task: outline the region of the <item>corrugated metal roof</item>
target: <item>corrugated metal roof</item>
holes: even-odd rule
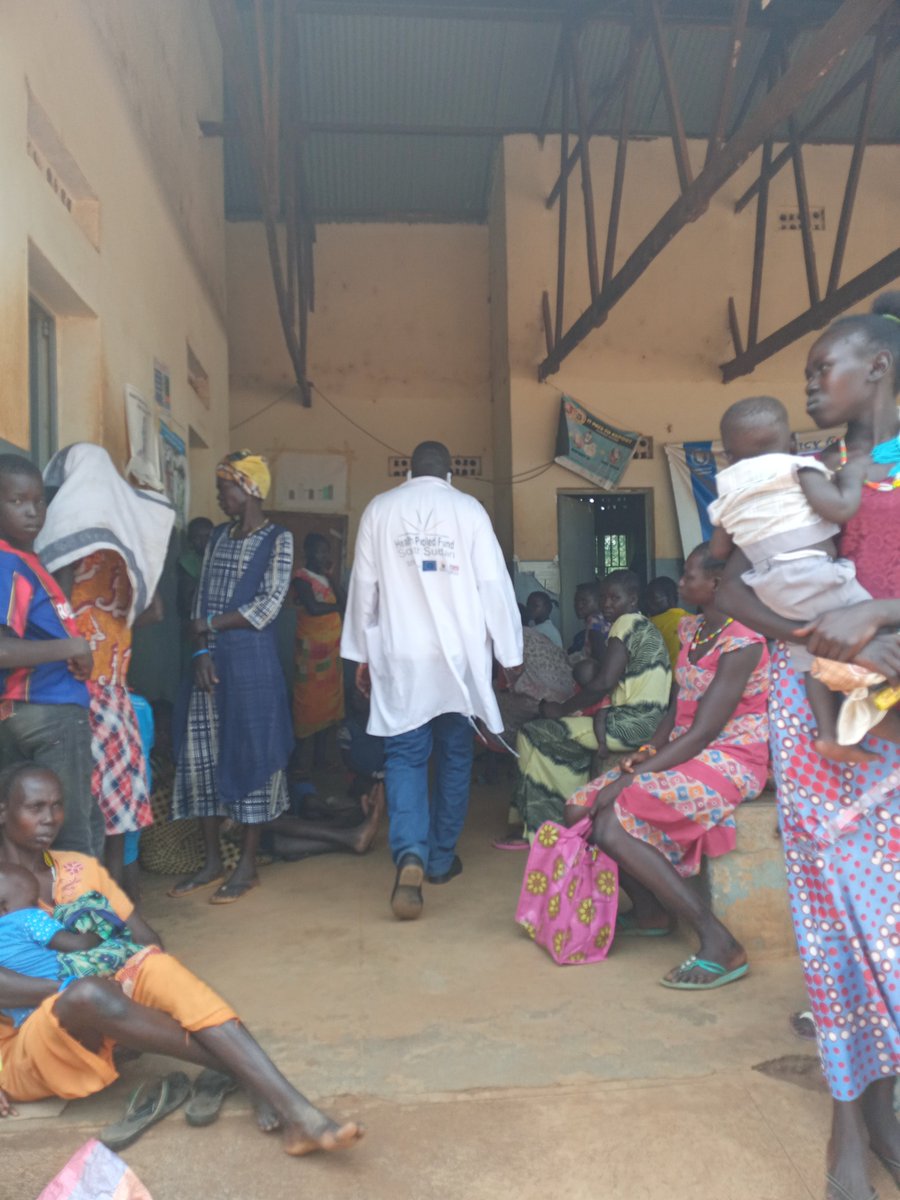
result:
[[[353,131],[311,132],[304,151],[312,205],[317,220],[420,219],[483,221],[486,216],[493,157],[498,137],[385,133],[383,127],[537,131],[551,85],[560,39],[559,22],[487,17],[398,15],[388,8],[383,15],[314,11],[297,13],[296,69],[302,123],[351,126]],[[726,22],[714,26],[687,22],[665,27],[673,70],[687,136],[707,138],[714,120],[728,31]],[[586,87],[592,99],[613,79],[627,52],[628,28],[621,20],[597,20],[585,27],[580,48]],[[668,117],[655,55],[648,42],[638,68],[633,136],[669,136]],[[234,218],[256,215],[259,208],[245,150],[239,137],[228,137],[225,157],[227,213]],[[883,69],[869,133],[872,141],[900,142],[900,58],[897,54]],[[872,45],[871,37],[854,46],[798,111],[801,124],[865,62]],[[769,34],[757,26],[746,33],[735,89],[734,113],[742,104]],[[853,142],[862,89],[815,131],[816,141]],[[617,99],[607,110],[597,133],[615,134],[621,105]],[[550,106],[549,132],[560,128],[558,96]],[[358,126],[381,126],[380,132],[358,132]],[[799,35],[794,48],[800,48],[813,33]],[[228,97],[225,116],[234,114]]]

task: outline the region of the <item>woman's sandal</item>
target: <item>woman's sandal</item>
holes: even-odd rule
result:
[[[519,837],[505,837],[494,840],[491,844],[494,849],[502,851],[526,851],[530,850],[530,843],[527,838]]]
[[[225,1073],[210,1069],[205,1069],[194,1079],[190,1097],[185,1108],[185,1119],[188,1124],[195,1127],[203,1127],[212,1124],[218,1117],[226,1097],[238,1089],[239,1084],[233,1077]]]
[[[791,1029],[795,1035],[805,1040],[816,1041],[816,1030],[815,1021],[811,1010],[805,1010],[792,1013],[789,1018],[789,1022]]]
[[[826,1200],[859,1200],[844,1188],[830,1173],[826,1173]],[[873,1188],[867,1200],[878,1200],[878,1194]]]
[[[235,903],[241,900],[251,891],[259,886],[259,879],[236,883],[229,881],[224,882],[209,899],[210,905],[226,905]]]
[[[633,937],[656,938],[672,935],[673,926],[657,927],[642,927],[638,925],[636,919],[631,911],[617,914],[615,932],[616,937]]]
[[[183,898],[216,885],[221,884],[225,877],[224,872],[211,879],[193,883],[190,878],[182,881],[167,891],[166,895],[171,898]]]
[[[900,1162],[894,1160],[870,1147],[873,1153],[891,1177],[899,1191],[900,1189]]]
[[[162,1078],[145,1081],[133,1092],[122,1119],[108,1126],[98,1135],[101,1142],[113,1151],[123,1150],[138,1139],[146,1130],[185,1103],[191,1094],[191,1084],[186,1074],[178,1070]]]
[[[744,963],[730,971],[721,964],[692,956],[677,968],[676,978],[671,980],[664,977],[660,982],[662,986],[676,990],[703,991],[719,988],[746,976],[749,970],[749,963]],[[714,977],[706,982],[694,982],[683,977],[696,968]]]

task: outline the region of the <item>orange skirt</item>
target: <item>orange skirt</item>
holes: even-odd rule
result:
[[[89,1050],[63,1029],[54,1011],[59,993],[45,999],[17,1030],[5,1023],[0,1024],[0,1087],[14,1100],[28,1102],[53,1096],[67,1100],[85,1097],[104,1089],[119,1076],[113,1062],[113,1042],[106,1038],[97,1053]],[[237,1014],[209,987],[172,956],[159,951],[144,957],[136,971],[129,972],[129,963],[116,976],[134,1002],[168,1014],[190,1034],[237,1019]]]

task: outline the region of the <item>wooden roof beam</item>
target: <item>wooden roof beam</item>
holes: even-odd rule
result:
[[[845,0],[840,8],[799,53],[788,70],[741,126],[650,231],[599,295],[567,331],[540,365],[538,375],[542,380],[558,371],[564,360],[608,314],[644,273],[665,247],[685,225],[697,219],[706,209],[711,199],[771,132],[778,127],[888,9],[893,0]]]

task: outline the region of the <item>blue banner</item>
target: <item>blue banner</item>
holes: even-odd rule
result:
[[[707,511],[708,507],[717,497],[716,475],[717,469],[715,450],[712,441],[684,442],[685,461],[690,473],[692,489],[699,513],[702,537],[704,541],[710,538],[712,530]]]

